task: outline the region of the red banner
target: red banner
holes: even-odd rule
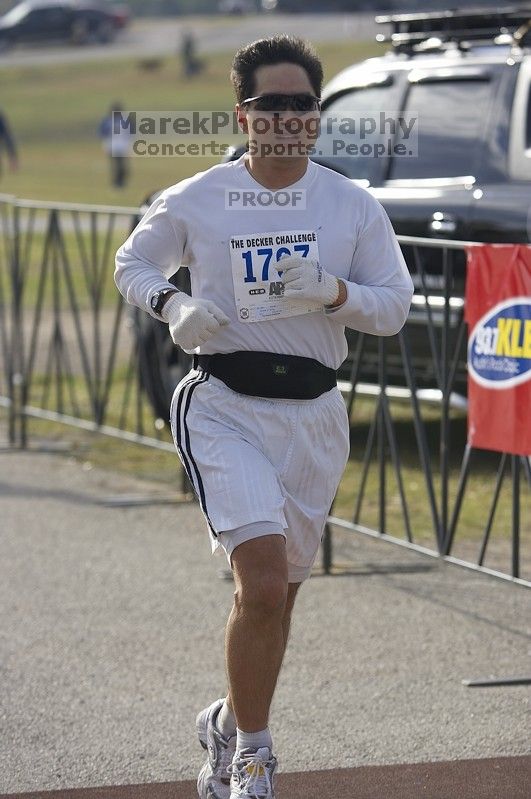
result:
[[[478,245],[467,248],[466,318],[469,328],[468,351],[468,441],[471,446],[519,455],[531,455],[531,245]]]

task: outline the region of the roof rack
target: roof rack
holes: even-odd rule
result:
[[[391,42],[394,48],[400,51],[410,51],[414,49],[441,49],[446,45],[455,44],[464,50],[473,42],[481,42],[511,44],[520,47],[531,43],[531,4],[524,6],[514,6],[495,9],[486,7],[421,13],[382,15],[376,17],[377,24],[392,24],[392,31],[389,35],[379,34],[375,38],[381,42]]]

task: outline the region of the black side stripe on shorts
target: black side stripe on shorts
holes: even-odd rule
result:
[[[177,408],[177,423],[176,427],[177,439],[177,445],[183,461],[186,471],[191,483],[195,487],[201,508],[204,514],[212,534],[216,536],[217,534],[208,515],[203,481],[199,469],[191,451],[189,432],[186,422],[186,418],[190,405],[192,395],[196,387],[208,380],[208,373],[200,373],[200,375],[193,378],[185,384],[179,397]],[[182,439],[182,430],[184,430],[184,447]],[[192,477],[192,472],[195,476],[195,482]]]
[[[175,444],[181,459],[190,483],[196,494],[197,494],[193,478],[188,460],[182,449],[181,443],[180,418],[181,408],[182,402],[186,388],[197,380],[197,377],[193,377],[185,383],[181,387],[175,411]]]

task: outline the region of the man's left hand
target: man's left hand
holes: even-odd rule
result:
[[[284,296],[293,299],[316,302],[326,306],[331,306],[338,299],[340,288],[338,279],[324,270],[316,260],[294,256],[288,256],[278,261],[277,268],[282,273],[281,279],[284,284]]]

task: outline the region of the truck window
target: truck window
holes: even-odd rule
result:
[[[389,138],[389,123],[383,122],[384,118],[396,118],[399,99],[399,92],[396,86],[385,84],[356,89],[340,96],[324,109],[321,118],[321,133],[316,142],[315,159],[352,178],[368,180],[372,184],[378,183],[382,168],[381,159],[375,152],[375,146],[379,144],[383,147]]]
[[[480,145],[483,140],[492,91],[492,83],[488,80],[437,80],[422,82],[410,86],[406,106],[406,117],[418,116],[418,157],[394,157],[389,175],[390,179],[422,179],[474,175],[480,154]]]

